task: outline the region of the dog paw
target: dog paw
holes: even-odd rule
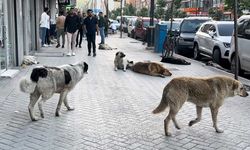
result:
[[[31,118],[32,121],[38,121],[38,119],[34,117],[35,118]]]
[[[160,77],[165,78],[165,76],[164,75],[160,75]]]
[[[56,117],[59,117],[60,115],[59,111],[58,113],[57,111],[55,114]]]
[[[191,126],[196,123],[195,122],[194,120],[193,120],[191,120],[188,125]]]
[[[44,114],[40,114],[41,118],[44,118]]]
[[[126,72],[126,70],[122,70],[125,72]]]
[[[216,129],[216,132],[219,133],[223,133],[224,131],[220,129]]]
[[[75,109],[71,107],[68,107],[67,110],[69,111],[73,111]]]
[[[170,136],[173,135],[169,132],[165,132],[165,136]]]

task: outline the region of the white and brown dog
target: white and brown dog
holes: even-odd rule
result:
[[[116,72],[118,69],[122,69],[125,73],[126,70],[129,66],[129,64],[133,64],[133,61],[130,61],[125,58],[126,55],[122,52],[120,51],[116,53],[114,63],[114,68]]]

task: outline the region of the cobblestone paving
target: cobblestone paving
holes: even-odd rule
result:
[[[86,41],[84,41],[82,49],[77,49],[75,57],[39,57],[38,59],[41,64],[50,65],[58,65],[85,60],[89,65],[89,69],[88,73],[69,95],[69,102],[71,106],[75,107],[75,111],[67,112],[66,108],[62,107],[60,117],[55,117],[54,115],[59,95],[55,95],[44,104],[45,118],[35,122],[31,122],[28,113],[29,94],[19,92],[19,80],[24,76],[30,74],[33,66],[22,69],[20,73],[13,79],[0,79],[0,94],[0,149],[21,149],[25,150],[32,149],[65,149],[69,150],[78,149],[111,149],[146,150],[150,149],[179,150],[186,149],[199,150],[203,149],[210,150],[216,149],[223,150],[233,150],[250,149],[250,97],[245,98],[235,97],[226,100],[220,111],[218,119],[219,127],[224,128],[224,133],[220,134],[215,133],[212,123],[211,117],[209,109],[204,109],[202,121],[192,127],[188,127],[188,122],[196,116],[195,106],[187,102],[178,114],[177,119],[183,129],[177,131],[171,123],[171,127],[172,137],[164,137],[163,121],[167,114],[167,111],[158,115],[152,115],[152,110],[159,104],[164,86],[174,77],[181,76],[204,76],[220,74],[226,74],[221,71],[204,66],[197,62],[190,60],[192,65],[186,66],[163,64],[173,72],[173,77],[162,78],[148,76],[134,73],[128,70],[127,72],[113,70],[113,61],[115,53],[119,50],[123,51],[127,54],[127,58],[131,60],[138,61],[148,60],[159,61],[159,54],[154,53],[145,49],[141,42],[137,43],[132,39],[126,38],[120,39],[117,35],[107,38],[107,42],[110,46],[118,48],[118,50],[108,51],[97,50],[97,58],[87,57]],[[38,115],[38,108],[36,107],[36,115]],[[56,49],[50,48],[50,52]]]

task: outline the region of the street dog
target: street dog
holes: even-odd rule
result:
[[[164,78],[166,76],[171,76],[172,74],[168,69],[164,68],[162,64],[160,64],[153,62],[138,62],[134,64],[129,66],[130,69],[135,72],[148,75],[155,76],[163,77]]]
[[[157,108],[153,111],[153,115],[164,111],[168,105],[170,109],[169,113],[164,122],[165,135],[170,136],[171,134],[168,129],[170,120],[172,120],[176,128],[181,129],[177,122],[175,117],[182,106],[186,101],[193,102],[196,106],[197,118],[189,122],[189,127],[197,123],[201,120],[202,110],[203,107],[210,107],[211,112],[212,116],[213,126],[218,134],[224,132],[217,127],[217,116],[219,108],[223,105],[224,99],[228,97],[232,97],[236,95],[247,98],[248,94],[242,84],[238,81],[232,78],[224,76],[213,76],[215,77],[202,78],[184,77],[180,77],[172,79],[166,86],[163,91],[163,93],[161,101]]]
[[[41,100],[38,103],[38,107],[40,112],[40,116],[44,119],[44,114],[42,106],[44,102],[52,97],[54,93],[59,93],[60,95],[59,101],[57,106],[55,115],[57,116],[61,115],[59,113],[61,107],[62,101],[66,107],[69,111],[74,110],[74,109],[69,106],[67,98],[68,93],[73,89],[78,82],[82,79],[84,74],[87,73],[88,68],[88,64],[84,62],[79,62],[79,63],[72,65],[65,65],[57,67],[47,67],[49,66],[38,67],[33,69],[31,74],[30,79],[22,79],[20,82],[20,87],[21,91],[26,93],[30,93],[30,102],[28,108],[31,120],[36,121],[37,119],[34,114],[33,109],[34,111],[34,106],[41,96]]]
[[[118,69],[121,69],[125,72],[128,67],[129,64],[133,64],[133,61],[130,61],[125,58],[126,55],[122,52],[120,51],[115,54],[114,64],[114,68],[116,72]]]

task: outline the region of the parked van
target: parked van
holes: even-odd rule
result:
[[[238,51],[239,57],[238,55],[239,61],[239,73],[240,75],[244,74],[245,71],[250,71],[250,49],[249,51],[250,43],[250,15],[244,15],[238,19]],[[229,54],[229,60],[231,64],[231,70],[234,74],[236,65],[235,60],[235,46],[234,37],[233,35],[231,42],[231,48]]]

